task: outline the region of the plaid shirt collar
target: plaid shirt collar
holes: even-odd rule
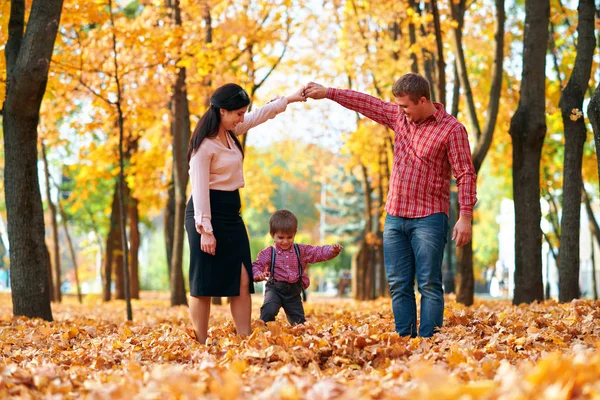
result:
[[[422,121],[418,123],[412,122],[410,123],[416,126],[421,125],[433,120],[436,123],[440,123],[442,120],[445,113],[444,105],[440,103],[434,102],[433,103],[436,109],[436,111],[431,115]]]
[[[293,253],[294,251],[294,244],[291,245],[289,249],[285,250],[281,248],[276,244],[273,244],[274,247],[278,253],[286,253],[284,252]]]

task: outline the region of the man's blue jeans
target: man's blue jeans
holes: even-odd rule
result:
[[[383,239],[385,268],[392,299],[392,308],[394,316],[396,332],[402,336],[417,337],[416,304],[414,286],[415,276],[421,297],[420,324],[418,334],[423,337],[431,337],[436,329],[442,326],[444,305],[442,281],[442,264],[448,229],[448,216],[444,213],[437,213],[423,218],[405,218],[387,215],[385,223]]]

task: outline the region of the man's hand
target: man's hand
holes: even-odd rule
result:
[[[461,247],[466,244],[471,240],[472,234],[472,227],[471,222],[472,218],[468,216],[461,215],[455,225],[453,231],[452,236],[452,240],[456,240],[456,246]]]
[[[339,254],[343,248],[344,247],[338,244],[334,244],[330,247],[332,247],[332,255],[333,253],[334,257],[338,255],[340,255]]]
[[[267,272],[263,273],[260,273],[254,276],[253,278],[254,282],[258,282],[263,281],[268,279],[269,275],[269,273]]]
[[[327,88],[319,84],[314,82],[311,82],[305,86],[304,91],[303,93],[304,97],[315,99],[322,99],[326,97],[327,93]]]
[[[215,255],[216,247],[216,240],[213,233],[202,233],[201,236],[200,246],[202,251],[212,255],[214,256]]]

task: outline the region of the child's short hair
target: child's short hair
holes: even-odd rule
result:
[[[298,219],[292,212],[288,210],[283,209],[275,212],[271,217],[269,222],[270,228],[270,234],[273,235],[277,232],[296,234],[298,226]]]

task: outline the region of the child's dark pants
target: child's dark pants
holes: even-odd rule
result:
[[[260,319],[265,322],[274,321],[282,306],[289,322],[292,325],[306,322],[301,296],[302,287],[300,283],[291,283],[272,280],[268,280],[265,286],[265,294],[264,303],[261,309]]]

